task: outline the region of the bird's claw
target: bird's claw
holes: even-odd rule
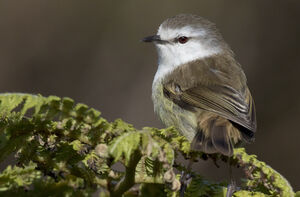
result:
[[[236,183],[234,181],[230,181],[232,182],[228,185],[227,190],[226,197],[232,197],[233,193],[235,192],[237,188],[236,187]]]
[[[182,171],[180,180],[181,186],[179,195],[180,197],[184,197],[184,194],[186,190],[188,185],[189,185],[192,180],[192,175],[190,173],[186,173],[183,171]]]

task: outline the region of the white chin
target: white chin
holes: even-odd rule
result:
[[[166,75],[174,70],[174,69],[183,64],[200,59],[212,56],[221,52],[221,49],[215,48],[206,48],[198,44],[194,44],[190,44],[185,47],[180,46],[176,47],[173,45],[169,46],[167,45],[157,45],[158,53],[159,56],[158,67],[157,71],[155,75],[154,82],[159,79],[163,78]]]

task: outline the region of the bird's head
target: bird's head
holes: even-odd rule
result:
[[[205,19],[201,17],[196,15],[186,14],[181,14],[170,18],[166,20],[160,25],[156,35],[147,37],[142,40],[145,42],[153,42],[156,46],[158,50],[159,60],[159,65],[163,65],[173,67],[203,58],[216,54],[221,53],[227,48],[227,44],[223,40],[221,35],[216,28],[214,24]]]

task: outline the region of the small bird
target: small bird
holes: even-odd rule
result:
[[[208,154],[219,153],[229,157],[233,156],[234,146],[240,144],[253,141],[256,130],[256,117],[254,101],[247,85],[246,77],[239,63],[235,60],[233,52],[224,40],[214,24],[199,16],[190,14],[180,14],[164,21],[159,27],[157,34],[143,39],[144,42],[153,42],[157,48],[158,54],[158,68],[153,81],[152,88],[152,98],[155,111],[166,126],[173,126],[191,142],[191,148],[197,151],[201,151]],[[184,196],[184,193],[190,178],[181,177],[181,185],[180,196]],[[235,186],[231,179],[226,196],[232,196]],[[188,173],[186,177],[192,177]]]
[[[155,111],[166,126],[173,126],[191,142],[191,149],[209,154],[220,153],[229,157],[233,155],[233,146],[245,142],[253,142],[256,129],[256,117],[254,101],[247,86],[246,77],[239,63],[235,60],[233,52],[223,39],[221,35],[213,23],[199,16],[190,14],[180,14],[164,21],[160,26],[156,35],[147,37],[142,40],[145,42],[153,42],[157,48],[158,54],[158,68],[152,86],[152,98]]]

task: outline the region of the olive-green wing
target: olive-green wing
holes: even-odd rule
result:
[[[198,85],[194,87],[189,88],[185,90],[181,90],[180,86],[176,84],[169,83],[164,85],[164,91],[165,95],[171,99],[175,103],[187,109],[193,108],[197,111],[197,108],[208,111],[213,112],[237,124],[236,126],[241,126],[253,132],[257,131],[256,130],[256,118],[254,102],[251,95],[250,90],[246,87],[242,88],[241,90],[237,90],[227,85]]]

